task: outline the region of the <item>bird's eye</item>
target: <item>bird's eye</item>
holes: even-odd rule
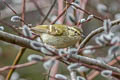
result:
[[[76,31],[75,32],[76,35],[80,35],[80,33]]]
[[[77,31],[74,32],[77,33]]]
[[[78,33],[79,32],[75,31],[75,35],[78,35]]]

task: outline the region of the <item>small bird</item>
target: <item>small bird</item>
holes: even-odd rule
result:
[[[82,30],[77,27],[73,26],[69,26],[60,24],[55,24],[51,25],[38,25],[34,27],[31,28],[31,32],[32,30],[35,34],[39,35],[43,42],[47,44],[55,47],[56,48],[66,48],[70,46],[74,45],[79,41],[80,43],[83,39],[83,37]]]

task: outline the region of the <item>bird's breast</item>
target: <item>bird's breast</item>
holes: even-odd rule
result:
[[[41,37],[44,43],[54,46],[57,48],[65,48],[73,45],[76,44],[77,41],[80,40],[80,37],[76,36],[72,37],[64,36],[55,36],[47,34],[41,34]]]

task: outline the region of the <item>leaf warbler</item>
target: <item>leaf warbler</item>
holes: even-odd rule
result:
[[[73,26],[69,26],[60,24],[54,24],[52,25],[38,25],[34,27],[31,28],[31,32],[32,30],[35,34],[39,35],[43,42],[49,45],[51,45],[57,48],[64,48],[74,45],[79,41],[81,42],[83,39],[83,37],[82,30],[77,27]]]

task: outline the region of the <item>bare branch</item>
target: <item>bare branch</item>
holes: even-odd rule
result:
[[[32,62],[28,62],[26,63],[13,66],[6,66],[2,68],[0,68],[0,72],[2,72],[6,70],[19,68],[30,66],[37,63],[37,61],[30,61]]]
[[[79,51],[79,49],[84,47],[91,38],[97,34],[102,32],[103,31],[104,31],[103,27],[99,27],[101,28],[98,28],[94,30],[90,33],[89,34],[81,43],[78,49]],[[120,19],[116,20],[115,20],[111,22],[112,24],[112,26],[120,24]]]
[[[10,43],[15,44],[20,46],[25,47],[32,49],[33,49],[30,45],[30,43],[32,40],[25,38],[15,35],[1,31],[0,32],[0,40]]]

